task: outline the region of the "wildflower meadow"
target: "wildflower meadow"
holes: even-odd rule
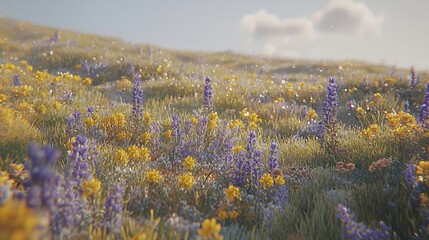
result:
[[[355,61],[328,61],[292,60],[242,55],[230,52],[207,53],[171,50],[147,44],[131,44],[119,39],[61,30],[0,18],[0,239],[349,239],[429,239],[429,93],[428,74],[414,67],[398,68]]]

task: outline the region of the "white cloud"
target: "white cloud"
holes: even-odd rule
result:
[[[326,8],[313,14],[312,18],[315,28],[319,31],[324,33],[335,32],[340,32],[360,35],[367,34],[380,33],[383,20],[383,16],[374,14],[368,6],[361,2],[356,2],[352,0],[332,0],[326,7]]]
[[[383,17],[372,12],[368,6],[361,2],[357,2],[353,0],[332,0],[325,8],[312,14],[312,17],[288,18],[282,19],[276,15],[267,12],[266,10],[262,9],[253,14],[244,15],[239,26],[254,38],[262,40],[267,44],[281,44],[288,43],[292,41],[298,42],[307,41],[311,41],[324,36],[337,33],[344,34],[348,36],[360,36],[377,33],[380,33],[383,21]]]
[[[254,14],[249,15],[245,15],[242,19],[240,24],[243,29],[252,35],[256,37],[273,40],[286,41],[293,38],[304,39],[312,39],[315,35],[313,24],[310,19],[306,18],[281,19],[277,16],[269,13],[265,10],[260,10]]]

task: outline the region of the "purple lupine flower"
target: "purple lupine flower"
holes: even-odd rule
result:
[[[141,88],[141,82],[139,78],[135,80],[132,93],[132,115],[137,118],[141,118],[141,117],[143,114],[143,110],[142,106],[143,100],[143,91]]]
[[[417,178],[415,174],[416,168],[416,167],[413,163],[409,163],[407,167],[407,168],[404,173],[407,184],[411,186],[414,186],[416,182]]]
[[[66,117],[66,132],[69,134],[71,134],[79,132],[81,127],[82,127],[81,114],[80,112],[76,112],[70,116]]]
[[[233,178],[233,185],[239,187],[243,186],[245,182],[244,177],[245,170],[243,169],[245,162],[245,157],[244,153],[241,152],[237,154],[237,160],[234,177]],[[250,169],[249,170],[250,172]]]
[[[411,72],[410,81],[410,86],[411,90],[415,90],[414,89],[417,84],[419,80],[419,76],[417,75],[416,75],[414,66],[412,66],[410,72]]]
[[[338,101],[337,84],[335,83],[335,79],[332,77],[329,78],[329,83],[327,87],[327,92],[326,97],[323,108],[324,121],[326,125],[330,125],[334,123],[336,123],[337,119],[336,118],[336,114],[338,106]]]
[[[76,196],[75,192],[73,188],[73,184],[64,184],[64,191],[62,192],[63,196],[59,200],[56,213],[54,217],[55,221],[54,220],[55,228],[56,232],[60,233],[62,228],[70,228],[74,227],[77,223],[77,219],[76,218],[77,214],[75,206]]]
[[[307,105],[304,105],[302,108],[301,113],[303,118],[305,118],[308,112],[308,109]]]
[[[36,144],[30,144],[29,159],[30,161],[25,164],[25,168],[29,171],[30,175],[29,181],[25,184],[28,188],[27,201],[27,205],[32,208],[47,207],[52,210],[53,206],[57,194],[58,178],[52,168],[61,155],[60,152],[51,146],[46,146],[42,148]]]
[[[204,94],[204,98],[203,102],[204,108],[208,111],[212,111],[213,109],[213,94],[212,79],[208,77],[205,78]]]
[[[419,123],[424,124],[427,122],[429,115],[429,108],[428,110],[429,104],[429,84],[428,82],[426,92],[424,97],[424,101],[420,108],[419,115]]]
[[[54,34],[49,41],[50,44],[53,44],[57,42],[59,38],[59,36],[58,31],[55,31]]]
[[[273,172],[273,170],[279,167],[278,160],[278,145],[272,141],[270,149],[270,153],[268,161],[268,168],[271,173]]]
[[[337,216],[339,220],[343,223],[344,227],[343,234],[343,238],[346,239],[356,240],[361,239],[390,239],[391,235],[391,231],[389,227],[382,221],[377,224],[373,224],[373,228],[369,228],[363,223],[357,222],[355,216],[350,209],[339,203],[337,211]]]
[[[83,181],[89,179],[90,175],[88,167],[88,163],[85,161],[87,157],[88,153],[88,144],[87,146],[88,141],[86,137],[81,135],[77,135],[79,136],[76,136],[76,141],[72,144],[73,146],[72,155],[71,153],[70,159],[73,161],[71,170],[71,174],[74,180],[79,184]]]
[[[13,82],[14,86],[20,86],[23,84],[21,82],[18,74],[17,74],[15,75],[14,76],[14,81]]]
[[[172,131],[172,135],[176,140],[181,138],[182,134],[180,127],[181,122],[180,121],[179,116],[176,114],[174,114],[172,118],[171,125]]]
[[[91,115],[95,113],[95,108],[92,106],[88,106],[87,109],[88,113],[91,114]]]
[[[281,186],[275,190],[274,202],[278,204],[284,208],[286,205],[288,201],[289,195],[287,188],[284,184],[283,186]]]
[[[104,225],[111,231],[116,232],[120,231],[122,224],[122,200],[124,193],[123,189],[122,189],[117,183],[111,191],[107,201],[105,204]]]
[[[256,135],[254,131],[250,131],[250,133],[247,141],[246,150],[246,162],[244,167],[249,167],[249,165],[251,169],[250,171],[252,175],[248,177],[252,178],[250,181],[255,183],[258,182],[259,177],[262,175],[261,164],[262,166],[261,159],[262,153],[258,150],[257,149],[257,144]]]
[[[323,142],[325,135],[325,128],[323,122],[320,120],[317,125],[316,134],[316,138],[321,142]]]

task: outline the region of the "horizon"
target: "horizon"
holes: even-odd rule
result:
[[[420,71],[429,71],[429,63],[425,59],[429,54],[426,44],[429,40],[429,33],[424,31],[418,32],[418,23],[429,22],[429,17],[424,14],[424,6],[429,6],[429,2],[418,0],[411,3],[398,2],[386,4],[387,0],[366,1],[368,0],[323,0],[316,3],[306,0],[302,4],[277,1],[266,3],[251,1],[246,5],[239,1],[226,5],[232,7],[240,7],[235,14],[225,10],[222,17],[205,17],[204,8],[212,8],[214,13],[225,4],[225,0],[215,3],[201,3],[190,0],[186,0],[176,6],[173,12],[167,2],[161,3],[151,1],[143,3],[131,0],[120,3],[109,1],[100,9],[97,1],[85,4],[85,8],[81,8],[81,0],[76,1],[72,4],[61,1],[42,0],[36,3],[19,1],[0,1],[0,16],[18,21],[23,21],[42,26],[109,37],[115,37],[134,44],[149,44],[174,50],[187,51],[221,52],[230,51],[238,54],[263,56],[287,59],[341,61],[350,60],[406,68],[414,66]],[[57,11],[66,7],[69,11]],[[112,13],[119,16],[112,18]],[[195,28],[200,32],[195,35]]]

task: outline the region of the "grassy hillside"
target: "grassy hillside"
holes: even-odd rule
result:
[[[209,53],[176,51],[145,44],[131,44],[119,39],[52,29],[0,18],[0,162],[1,170],[0,219],[12,215],[16,217],[14,223],[0,222],[0,238],[12,238],[11,224],[26,224],[19,232],[44,238],[51,236],[55,238],[184,239],[189,238],[224,239],[353,239],[357,236],[366,239],[423,239],[428,236],[429,167],[427,149],[429,137],[427,126],[429,95],[426,89],[427,76],[414,70],[400,69],[354,61],[315,61],[248,56],[227,52]]]

